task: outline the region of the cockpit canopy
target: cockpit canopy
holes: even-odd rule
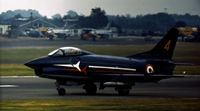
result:
[[[91,54],[91,53],[80,49],[75,47],[62,47],[60,48],[55,50],[49,53],[48,56],[56,57],[57,56],[75,56],[82,55]]]

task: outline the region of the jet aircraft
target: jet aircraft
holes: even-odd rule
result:
[[[71,82],[75,82],[79,85],[83,85],[83,90],[84,88],[87,94],[96,94],[97,90],[97,86],[96,83],[99,83],[99,89],[103,89],[106,87],[114,87],[118,91],[119,95],[128,95],[133,85],[137,82],[157,82],[163,79],[174,77],[182,77],[185,75],[173,75],[172,73],[175,67],[176,63],[172,59],[173,54],[176,43],[179,33],[178,29],[172,28],[161,40],[154,48],[149,51],[126,57],[120,57],[104,55],[100,55],[96,54],[74,47],[62,47],[51,52],[47,56],[36,59],[24,64],[27,66],[34,69],[36,75],[40,77],[52,79],[56,79],[56,84],[57,90],[59,95],[62,96],[66,94],[66,92],[62,85],[67,85]]]

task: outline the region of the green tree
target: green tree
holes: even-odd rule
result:
[[[48,21],[60,27],[63,27],[64,26],[64,22],[60,14],[56,14],[51,17],[53,18],[48,20]]]
[[[3,18],[0,14],[0,24],[2,24],[3,20]]]
[[[15,15],[14,18],[22,18],[22,15],[18,13],[18,14]]]
[[[136,20],[134,24],[136,24],[134,25],[138,27],[135,27],[141,29],[155,32],[156,31],[166,32],[175,25],[175,20],[169,15],[165,13],[157,13],[159,14],[146,15],[142,17],[138,18],[136,18]]]
[[[79,20],[78,23],[81,27],[86,28],[90,28],[91,24],[90,26],[91,23],[89,22],[91,22],[89,18],[90,17],[86,17],[82,15],[83,16],[79,16]]]
[[[54,14],[52,17],[52,19],[61,19],[62,18],[60,14]]]
[[[101,28],[106,26],[108,22],[108,19],[106,15],[105,11],[100,8],[93,8],[92,10],[91,8],[91,13],[89,17],[90,23],[90,27],[95,28]]]
[[[102,28],[106,26],[108,22],[108,19],[106,15],[105,11],[100,8],[94,8],[90,10],[92,11],[91,12],[90,16],[82,16],[84,15],[79,16],[79,22],[78,22],[81,27],[88,28]]]
[[[186,25],[187,24],[183,21],[177,21],[175,25],[175,27],[185,27]]]

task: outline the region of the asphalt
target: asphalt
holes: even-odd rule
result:
[[[31,77],[0,77],[0,100],[18,100],[35,99],[33,100],[42,99],[87,99],[104,98],[110,99],[117,98],[130,98],[164,98],[200,98],[200,76],[191,76],[183,78],[175,78],[167,79],[163,80],[158,83],[136,83],[133,87],[131,91],[129,96],[118,96],[117,92],[112,88],[106,88],[103,90],[98,90],[96,95],[92,95],[90,96],[85,94],[85,92],[82,88],[82,86],[67,86],[65,87],[67,95],[63,96],[58,96],[55,85],[55,80],[46,79],[42,78],[34,77],[35,76]]]
[[[88,45],[102,46],[103,45],[120,45],[137,44],[153,43],[157,43],[160,38],[158,37],[153,41],[144,41],[144,37],[119,37],[111,38],[108,40],[101,40],[93,41],[89,40],[85,41],[86,40],[80,40],[79,36],[74,38],[67,38],[66,40],[60,39],[52,40],[43,40],[37,39],[33,40],[25,39],[17,40],[19,39],[13,39],[15,40],[10,39],[4,40],[0,40],[0,48],[21,48],[26,47],[24,48],[35,47],[56,47],[71,46]]]

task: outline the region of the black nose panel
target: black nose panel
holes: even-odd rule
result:
[[[31,68],[33,68],[39,65],[38,62],[38,60],[34,60],[29,62],[28,62],[23,65],[25,65]]]
[[[26,66],[31,67],[35,65],[33,61],[31,61],[24,64]]]
[[[37,68],[41,67],[42,64],[45,64],[46,58],[47,57],[42,57],[44,58],[39,58],[28,62],[23,65],[25,65],[31,68]]]

